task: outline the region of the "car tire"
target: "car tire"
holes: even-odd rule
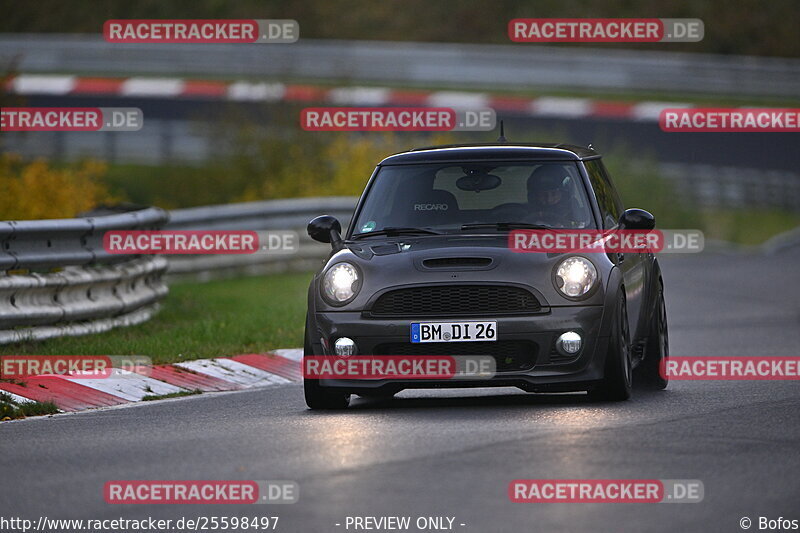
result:
[[[320,410],[326,410],[343,409],[347,408],[350,402],[350,394],[332,391],[320,385],[319,380],[311,379],[304,379],[304,392],[306,404],[311,409]]]
[[[664,295],[663,283],[659,280],[659,288],[656,300],[653,318],[645,347],[645,358],[635,371],[635,382],[637,386],[650,390],[664,390],[668,385],[668,377],[662,376],[661,371],[662,362],[669,354],[669,344],[668,329]]]
[[[350,394],[337,391],[321,386],[318,379],[309,379],[303,378],[306,405],[311,409],[322,410],[343,409],[347,408],[350,402]],[[304,357],[314,355],[308,335],[308,327],[306,324],[306,330],[304,346]]]
[[[627,316],[627,307],[624,293],[621,289],[614,312],[612,327],[604,369],[604,380],[594,389],[589,391],[590,398],[601,401],[623,401],[630,398],[632,389],[632,368],[629,330]]]

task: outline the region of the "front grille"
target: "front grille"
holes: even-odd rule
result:
[[[498,341],[494,342],[417,343],[387,343],[376,346],[374,350],[375,355],[405,355],[418,356],[431,355],[474,356],[481,355],[494,357],[497,372],[521,371],[530,370],[536,364],[537,350],[537,345],[529,341]]]
[[[381,295],[372,307],[371,314],[375,316],[388,317],[405,317],[416,318],[430,316],[453,316],[519,314],[534,313],[540,311],[541,305],[534,295],[522,288],[510,286],[472,285],[449,285],[445,286],[431,286],[396,289]]]

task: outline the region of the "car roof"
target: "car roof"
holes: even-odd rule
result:
[[[597,158],[601,156],[591,148],[566,144],[548,143],[485,143],[481,144],[468,144],[433,146],[413,149],[390,156],[381,161],[380,165],[393,165],[438,162],[460,162],[498,160],[504,161],[525,160],[566,160],[579,161]]]

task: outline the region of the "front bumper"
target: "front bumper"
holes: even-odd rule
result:
[[[608,338],[602,335],[603,305],[550,307],[546,313],[520,316],[483,316],[479,318],[393,319],[365,318],[361,312],[346,312],[342,311],[314,313],[311,321],[309,335],[314,355],[332,355],[330,348],[338,337],[349,337],[355,341],[359,355],[494,355],[497,362],[497,372],[492,378],[481,380],[361,380],[321,379],[319,385],[349,390],[355,393],[361,391],[374,393],[393,392],[413,388],[430,388],[512,386],[531,392],[585,390],[591,388],[602,379]],[[463,320],[495,320],[497,324],[497,340],[492,342],[412,344],[409,339],[412,321],[446,322]],[[578,354],[568,357],[558,354],[554,349],[555,339],[565,331],[578,331],[584,340]],[[518,361],[515,354],[521,354]]]

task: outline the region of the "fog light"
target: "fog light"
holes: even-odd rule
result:
[[[351,338],[343,337],[336,340],[334,344],[334,350],[336,355],[339,356],[346,357],[354,355],[356,352],[356,347],[355,343]]]
[[[571,331],[563,333],[559,336],[556,342],[556,350],[563,355],[573,355],[579,352],[581,348],[582,342],[581,336],[576,332]]]

